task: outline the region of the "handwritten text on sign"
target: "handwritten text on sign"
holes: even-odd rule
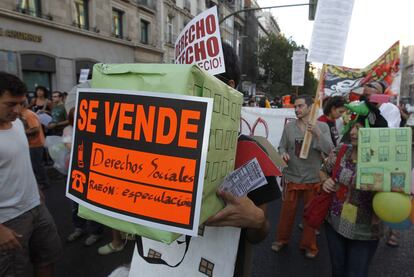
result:
[[[190,22],[186,26],[179,35],[175,44],[175,63],[180,64],[196,64],[213,75],[225,72],[224,60],[221,43],[219,25],[217,15],[217,8],[215,6],[198,15]]]
[[[144,92],[118,92],[106,90],[87,89],[79,92],[75,122],[75,133],[67,191],[68,197],[92,209],[110,216],[160,229],[188,234],[196,234],[198,226],[202,192],[202,186],[208,140],[207,141],[211,115],[211,100],[203,98]]]

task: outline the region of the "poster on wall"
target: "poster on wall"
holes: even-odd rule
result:
[[[219,74],[225,72],[225,67],[218,19],[217,10],[217,6],[215,6],[199,14],[190,21],[184,28],[179,35],[175,43],[175,64],[196,64],[208,72],[213,75]]]
[[[69,198],[99,213],[131,222],[167,231],[196,236],[198,228],[204,176],[212,109],[212,99],[199,97],[150,92],[100,89],[80,89],[77,96],[72,149],[66,193]]]

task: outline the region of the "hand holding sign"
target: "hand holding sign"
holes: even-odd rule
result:
[[[260,228],[266,220],[266,218],[263,210],[256,206],[247,196],[239,197],[234,197],[231,193],[224,191],[218,191],[217,195],[225,201],[227,205],[224,209],[220,211],[215,215],[209,218],[206,222],[207,225],[214,226],[229,226],[247,228]]]

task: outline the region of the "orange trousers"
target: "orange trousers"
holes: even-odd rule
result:
[[[311,184],[303,184],[289,183],[285,185],[284,199],[282,202],[282,206],[275,240],[280,243],[287,244],[290,238],[295,220],[298,198],[303,196],[304,206],[315,197],[317,189],[319,188],[319,183]],[[316,243],[316,238],[315,229],[308,226],[303,222],[303,230],[300,245],[300,249],[307,250],[314,254],[318,254],[318,249]]]

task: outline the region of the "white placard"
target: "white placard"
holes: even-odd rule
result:
[[[354,2],[354,0],[319,0],[318,2],[316,14],[307,61],[311,62],[315,62],[333,65],[342,65],[349,28]]]
[[[233,196],[241,197],[247,195],[251,191],[261,187],[268,183],[261,168],[256,157],[239,168],[232,172],[225,178],[223,182],[220,186],[220,189],[226,191],[230,192]]]
[[[175,44],[175,64],[196,64],[213,75],[219,74],[225,72],[225,67],[220,34],[219,23],[217,13],[217,6],[214,6],[198,15],[186,25],[179,35]]]
[[[88,79],[90,69],[81,69],[79,80],[79,83],[83,83],[87,81]]]
[[[233,277],[240,236],[241,228],[229,227],[223,227],[201,226],[198,237],[192,237],[190,243],[187,253],[185,254],[185,235],[179,238],[169,245],[149,239],[143,238],[143,252],[145,257],[152,256],[158,256],[170,265],[176,265],[182,258],[184,254],[184,259],[180,265],[176,267],[170,267],[163,264],[150,263],[144,260],[139,254],[136,246],[133,255],[129,277],[204,277],[208,276],[229,277]],[[210,273],[209,276],[206,272]]]
[[[304,84],[305,69],[306,63],[306,51],[295,51],[293,52],[292,61],[292,86],[303,86]]]

